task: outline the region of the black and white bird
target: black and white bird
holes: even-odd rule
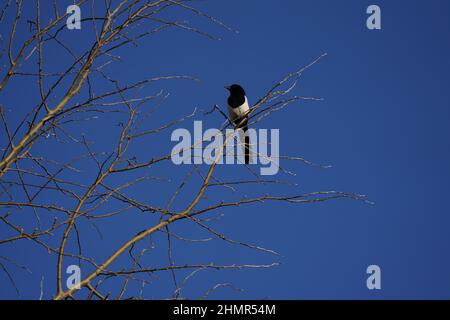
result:
[[[230,119],[233,122],[237,129],[242,129],[240,132],[240,136],[241,144],[244,140],[245,165],[250,163],[250,138],[248,134],[248,118],[250,109],[247,97],[244,90],[241,86],[236,84],[224,87],[228,90],[230,94],[227,101],[228,105],[228,111]]]

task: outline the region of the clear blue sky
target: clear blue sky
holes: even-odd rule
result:
[[[323,1],[195,1],[191,3],[239,30],[237,35],[192,15],[185,20],[223,38],[218,42],[183,30],[170,30],[142,40],[138,47],[131,46],[118,52],[124,60],[107,70],[123,83],[159,75],[186,74],[199,78],[200,82],[167,82],[144,88],[142,94],[154,94],[163,86],[170,94],[161,109],[147,120],[146,128],[156,128],[167,120],[189,114],[196,107],[206,110],[217,104],[225,107],[226,95],[223,85],[240,82],[245,88],[250,101],[255,101],[276,81],[326,52],[329,56],[305,73],[294,93],[324,97],[324,102],[298,103],[259,124],[261,128],[280,128],[281,154],[300,155],[313,161],[334,166],[328,170],[297,163],[281,162],[283,166],[298,173],[296,177],[278,176],[299,184],[295,187],[278,187],[273,193],[295,193],[326,190],[339,190],[367,194],[375,204],[346,200],[304,205],[269,203],[223,210],[224,217],[210,225],[231,238],[276,250],[282,255],[276,256],[225,243],[219,240],[202,243],[173,242],[173,254],[176,264],[214,262],[218,264],[280,262],[281,266],[260,270],[200,271],[188,282],[182,293],[182,297],[199,298],[216,283],[230,283],[244,291],[221,288],[210,294],[210,298],[256,299],[267,298],[309,299],[450,298],[450,206],[448,201],[450,170],[450,109],[450,45],[450,2],[444,0],[424,1]],[[44,276],[44,298],[54,295],[56,260],[41,248],[26,241],[0,246],[0,256],[10,257],[31,269],[31,274],[5,262],[17,282],[22,298],[39,298],[40,277]],[[79,223],[84,235],[83,249],[101,262],[119,245],[144,228],[155,222],[153,218],[134,211],[103,224],[99,222],[104,239],[100,239],[92,225],[86,222]],[[165,165],[144,172],[173,179],[171,183],[151,183],[133,191],[136,196],[163,206],[188,169]],[[36,86],[23,80],[12,82],[7,92],[0,95],[1,103],[13,110],[9,116],[16,121],[36,103]],[[111,139],[111,124],[120,121],[109,118],[91,121],[70,129],[74,135],[89,134],[97,141],[93,148],[97,151],[107,150]],[[148,141],[144,139],[136,151],[140,159],[161,155],[172,148],[168,132]],[[160,273],[145,287],[144,298],[169,298],[174,290],[169,273]],[[165,237],[158,235],[152,238],[156,247],[142,262],[149,266],[164,266],[167,262]],[[382,9],[382,31],[369,31],[366,27],[366,7],[377,3]],[[366,267],[372,264],[380,265],[382,272],[382,291],[369,291],[366,287]],[[87,27],[80,31],[66,31],[64,36],[78,54],[90,41]],[[36,146],[36,153],[57,158],[74,150],[64,145],[49,142]],[[173,230],[186,237],[204,238],[210,236],[192,223],[183,222]],[[18,298],[5,273],[0,270],[0,298]],[[46,65],[63,66],[68,57],[61,53],[48,56]],[[233,170],[233,166],[222,166],[222,174],[238,180],[245,169]],[[96,169],[85,167],[79,178],[94,179]],[[209,117],[206,123],[212,127],[220,126],[221,118]],[[192,193],[181,194],[177,208],[182,208]],[[31,220],[32,214],[27,208],[18,212]],[[4,35],[11,26],[3,21],[0,30]],[[27,8],[23,15],[33,17],[35,8]],[[1,224],[2,238],[12,232]],[[100,81],[96,88],[99,93],[107,89]],[[192,128],[192,120],[179,126]],[[76,251],[73,236],[69,249]],[[2,130],[0,138],[3,146],[6,138]],[[261,192],[273,192],[269,184]],[[114,269],[125,265],[126,256]],[[233,197],[228,190],[215,190]],[[192,185],[192,192],[198,189],[198,181]],[[179,272],[179,282],[187,272]],[[42,202],[61,201],[42,198]],[[248,186],[241,192],[253,192]],[[63,5],[72,1],[57,1]]]

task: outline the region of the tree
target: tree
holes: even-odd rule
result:
[[[361,195],[347,192],[329,191],[287,194],[275,194],[276,186],[286,182],[266,179],[247,166],[249,177],[239,180],[227,180],[220,175],[227,167],[217,168],[225,149],[217,153],[209,166],[192,165],[187,172],[171,163],[173,153],[169,150],[152,150],[145,160],[135,152],[143,140],[161,139],[158,135],[194,118],[218,116],[223,120],[220,132],[226,144],[233,138],[225,132],[231,125],[221,107],[216,105],[208,111],[200,112],[196,109],[186,114],[180,114],[153,129],[146,129],[153,120],[152,114],[165,100],[165,90],[154,93],[152,87],[169,80],[197,81],[194,77],[183,75],[163,75],[129,82],[110,74],[108,70],[143,40],[170,28],[177,28],[213,39],[217,37],[209,32],[167,17],[188,15],[208,21],[230,31],[235,31],[216,18],[191,6],[190,1],[172,0],[104,2],[100,5],[85,0],[77,3],[82,13],[80,23],[89,40],[73,49],[68,40],[67,20],[73,19],[73,11],[62,11],[56,2],[43,4],[38,0],[32,11],[22,0],[9,1],[1,8],[0,21],[9,26],[8,35],[1,34],[4,46],[0,60],[7,67],[1,70],[0,95],[19,95],[17,84],[20,80],[30,94],[37,92],[34,106],[20,106],[20,111],[27,109],[20,120],[8,110],[19,106],[0,106],[0,113],[2,121],[0,175],[0,200],[2,231],[1,247],[13,247],[22,242],[45,249],[55,261],[56,299],[81,298],[117,299],[142,297],[137,290],[129,290],[130,282],[148,283],[138,276],[168,271],[172,276],[176,298],[180,297],[183,285],[194,273],[205,268],[222,269],[261,268],[275,267],[278,263],[260,264],[219,264],[200,262],[184,265],[175,265],[170,247],[173,240],[192,241],[172,231],[172,226],[186,219],[215,237],[253,250],[276,253],[272,250],[231,239],[210,227],[214,217],[207,215],[230,207],[234,208],[273,201],[299,204],[324,201],[339,198],[366,199]],[[325,54],[298,70],[275,82],[250,109],[250,124],[254,125],[295,102],[320,98],[293,95],[297,82],[304,72],[322,59]],[[126,240],[119,243],[108,243],[107,257],[89,256],[89,246],[82,246],[87,228],[109,223],[124,224],[130,212],[151,215],[151,220],[136,234],[123,233]],[[136,189],[152,188],[159,178],[152,172],[163,172],[162,165],[168,165],[164,174],[185,175],[180,184],[173,183],[166,205],[155,204],[152,200],[135,198]],[[167,265],[142,262],[153,244],[142,243],[157,233],[165,236],[168,259]],[[64,265],[74,261],[89,273],[82,276],[78,287],[66,288]],[[97,136],[88,130],[91,120],[99,118],[113,145],[94,145]],[[2,253],[0,263],[5,275],[16,289],[14,274],[9,270],[21,265]],[[222,190],[234,190],[249,183],[255,185],[256,195],[243,197],[226,195]],[[103,284],[111,281],[121,282],[118,292],[103,292]],[[64,64],[55,65],[51,58],[53,52],[64,52]],[[280,159],[315,164],[300,157],[279,156]],[[179,283],[178,274],[180,270],[194,270]],[[184,191],[190,197],[186,204],[176,202]],[[263,193],[262,185],[271,184],[271,193]],[[52,11],[50,22],[45,25],[43,17]],[[191,144],[190,149],[198,147],[198,141]],[[228,284],[217,284],[212,290]],[[116,55],[120,50],[122,57]]]

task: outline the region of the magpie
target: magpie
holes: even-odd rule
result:
[[[228,111],[230,119],[234,124],[236,129],[242,129],[240,136],[241,144],[244,140],[245,165],[250,163],[250,138],[248,134],[248,118],[250,109],[246,95],[244,90],[241,86],[236,84],[224,87],[229,91],[230,94],[227,101],[228,105]]]

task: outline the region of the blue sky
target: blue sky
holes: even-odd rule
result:
[[[118,51],[122,59],[109,68],[108,72],[123,83],[161,75],[187,74],[197,77],[200,82],[170,81],[144,87],[140,94],[153,94],[164,88],[170,94],[157,112],[146,120],[144,128],[153,128],[198,109],[208,110],[215,104],[225,107],[227,94],[223,86],[234,82],[245,86],[249,100],[255,102],[275,82],[324,53],[328,56],[306,72],[295,90],[295,94],[324,97],[322,102],[299,102],[258,124],[259,128],[280,128],[280,153],[287,155],[298,155],[333,168],[324,169],[282,161],[281,165],[297,173],[295,178],[280,174],[279,179],[293,181],[298,186],[273,186],[242,187],[239,192],[288,194],[327,190],[350,191],[368,195],[374,205],[350,199],[303,205],[272,203],[245,206],[218,211],[225,216],[210,225],[231,238],[276,250],[282,255],[276,256],[215,240],[204,243],[189,243],[173,240],[173,256],[176,263],[259,264],[278,262],[281,266],[257,270],[203,270],[194,275],[182,291],[182,297],[198,298],[217,283],[230,283],[241,291],[221,287],[208,297],[216,299],[407,299],[450,299],[450,238],[449,195],[450,159],[449,125],[450,26],[448,1],[250,1],[225,1],[192,1],[193,5],[240,31],[231,33],[205,19],[178,11],[173,13],[194,25],[220,37],[217,41],[181,30],[167,30]],[[9,257],[31,269],[30,273],[6,263],[22,294],[18,296],[4,273],[0,272],[0,298],[39,298],[41,279],[44,275],[44,298],[50,298],[55,292],[56,259],[40,247],[24,240],[0,247],[0,256]],[[158,218],[134,212],[99,223],[103,236],[102,240],[89,222],[80,222],[85,252],[102,262],[119,245],[147,226],[151,226]],[[134,195],[163,206],[191,168],[167,164],[143,172],[160,178],[171,177],[171,182],[155,182],[131,189]],[[34,80],[21,78],[10,83],[10,87],[0,95],[1,103],[9,112],[10,119],[17,122],[36,103],[37,93]],[[94,151],[108,150],[118,132],[119,115],[108,115],[67,128],[78,138],[82,132],[95,140]],[[139,142],[133,150],[140,159],[161,155],[172,147],[170,131]],[[143,265],[167,266],[166,240],[162,233],[141,243],[155,247],[143,258]],[[145,298],[166,298],[172,296],[174,289],[169,273],[159,273],[144,289]],[[82,149],[50,141],[36,145],[35,153],[59,159]],[[83,26],[81,31],[65,31],[63,36],[78,54],[92,42],[90,28]],[[382,14],[382,30],[371,31],[366,28],[366,8],[371,4],[379,4]],[[382,289],[369,291],[366,286],[366,267],[372,264],[380,265],[382,273]],[[192,223],[184,221],[171,230],[180,235],[197,239],[211,236]],[[46,65],[52,70],[66,66],[68,56],[49,47]],[[237,180],[248,173],[243,167],[221,166],[220,175]],[[179,197],[175,208],[181,210],[199,186],[199,180]],[[85,162],[78,178],[90,181],[95,177],[95,168]],[[240,196],[223,189],[213,189],[206,200]],[[30,223],[32,212],[24,208],[16,214],[17,223]],[[222,120],[219,115],[204,118],[204,126],[219,127]],[[99,81],[95,88],[99,93],[108,90],[104,82]],[[44,198],[40,201],[70,204],[61,199]],[[105,291],[117,290],[118,283],[105,284]],[[2,21],[1,34],[7,33],[11,25]],[[11,230],[1,225],[0,235],[11,235]],[[23,15],[33,17],[35,8],[27,8]],[[193,118],[178,127],[193,128]],[[130,265],[126,256],[115,267]],[[70,250],[76,251],[75,238],[71,238]],[[184,271],[177,274],[180,282],[188,274]],[[88,274],[89,266],[82,267],[82,276]],[[0,137],[3,146],[6,138],[2,130]],[[110,183],[121,183],[121,176]],[[67,259],[65,265],[77,262]]]

